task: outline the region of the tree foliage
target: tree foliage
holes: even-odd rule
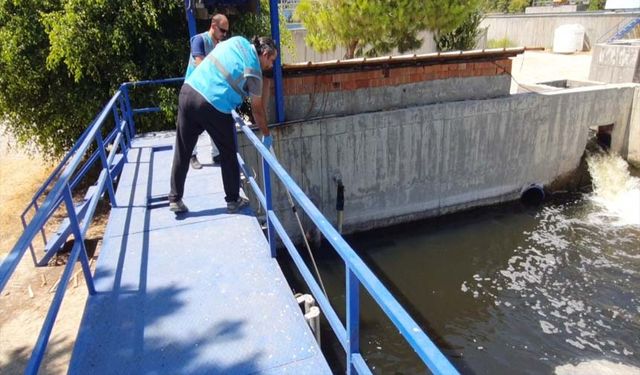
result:
[[[110,0],[0,0],[0,119],[21,144],[33,142],[43,154],[52,158],[66,152],[122,82],[173,77],[184,75],[189,48],[183,1],[151,0],[114,1]],[[237,35],[269,35],[268,6],[263,5],[264,13],[260,16],[235,17],[231,27]],[[152,93],[142,93],[136,96],[157,105],[163,102],[177,103],[176,90],[165,90]],[[140,124],[143,131],[159,124],[172,128],[176,119],[165,116]],[[291,45],[291,35],[284,32],[281,38]]]
[[[422,41],[419,37],[420,31],[429,30],[444,34],[457,28],[477,6],[477,0],[431,0],[427,1],[407,0],[301,0],[296,10],[296,14],[307,30],[306,40],[309,45],[320,52],[335,50],[338,45],[346,48],[345,58],[351,58],[355,56],[373,56],[387,53],[396,47],[401,53],[421,47]]]
[[[606,4],[606,0],[590,0],[588,6],[588,10],[596,11],[599,10],[604,10]]]
[[[524,12],[525,8],[532,5],[532,0],[481,0],[481,9],[486,12],[513,13],[519,13]]]
[[[121,82],[181,75],[187,49],[185,44],[186,22],[179,2],[158,0],[120,1],[98,0],[0,0],[0,112],[10,130],[22,144],[33,140],[44,155],[54,157],[69,148]]]
[[[434,41],[439,52],[440,51],[465,50],[470,50],[475,47],[480,31],[479,27],[484,17],[482,13],[478,10],[469,15],[465,21],[458,27],[454,30],[448,33],[434,34]]]

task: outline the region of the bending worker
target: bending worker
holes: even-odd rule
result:
[[[242,37],[234,37],[220,43],[196,68],[182,86],[179,97],[177,131],[171,175],[171,190],[169,194],[170,210],[177,213],[189,211],[182,201],[190,157],[199,136],[204,130],[212,137],[221,154],[221,170],[228,212],[235,212],[248,204],[248,200],[240,197],[240,172],[236,156],[237,148],[234,135],[235,124],[230,112],[241,104],[245,97],[250,97],[253,118],[263,134],[264,147],[270,148],[272,140],[267,125],[262,93],[263,86],[262,71],[272,67],[278,52],[272,39],[266,37],[254,38],[252,42]]]
[[[186,80],[196,67],[215,47],[219,42],[227,37],[229,29],[229,23],[227,17],[222,14],[216,14],[212,17],[209,30],[194,36],[190,42],[191,47],[188,65],[185,75]],[[192,168],[201,170],[202,166],[197,157],[197,150],[194,148],[190,162]],[[219,153],[212,138],[211,141],[211,155],[214,163],[220,163],[220,158]]]

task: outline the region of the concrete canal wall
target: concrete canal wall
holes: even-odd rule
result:
[[[276,155],[298,184],[326,216],[335,223],[337,179],[345,185],[344,232],[360,231],[447,213],[474,207],[517,199],[524,186],[533,183],[547,184],[575,170],[584,152],[590,129],[613,124],[612,149],[626,157],[640,156],[640,109],[639,91],[636,84],[599,84],[592,82],[554,82],[529,86],[526,93],[509,95],[511,61],[502,53],[489,52],[454,55],[432,55],[415,59],[411,65],[399,58],[397,66],[387,64],[356,66],[349,62],[318,66],[310,71],[294,67],[286,71],[284,82],[287,121],[272,128]],[[294,232],[296,226],[284,190],[276,183],[274,204],[286,227]],[[262,181],[259,158],[243,136],[239,140],[244,159],[256,170],[258,181]]]
[[[280,161],[328,218],[335,218],[336,190],[335,177],[341,178],[345,186],[345,228],[347,232],[364,230],[451,212],[478,206],[517,199],[523,186],[535,182],[548,183],[576,168],[585,149],[590,127],[614,124],[613,148],[623,152],[628,152],[628,142],[624,138],[628,132],[633,100],[638,100],[638,92],[634,85],[611,85],[553,91],[540,94],[533,93],[483,100],[467,100],[314,120],[274,128],[275,149]],[[278,189],[276,205],[283,214],[287,209],[286,196]],[[252,165],[258,165],[255,156],[249,158]]]

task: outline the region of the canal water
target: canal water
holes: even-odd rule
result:
[[[584,373],[589,369],[595,373],[640,373],[640,179],[630,174],[626,163],[620,158],[600,155],[589,158],[589,166],[593,189],[587,193],[555,194],[539,207],[525,207],[518,202],[485,208],[350,236],[347,240],[461,372],[481,374],[504,374]],[[364,356],[374,373],[425,373],[425,367],[401,337],[393,325],[363,292],[361,345]],[[344,316],[344,265],[330,248],[323,248],[317,260],[326,288],[339,315]],[[336,371],[342,371],[344,353],[325,322],[323,326],[323,345]]]

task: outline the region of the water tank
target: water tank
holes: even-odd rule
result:
[[[573,53],[578,51],[582,51],[584,42],[585,28],[579,24],[568,24],[566,25],[562,25],[556,28],[554,33],[553,50],[554,53]]]

